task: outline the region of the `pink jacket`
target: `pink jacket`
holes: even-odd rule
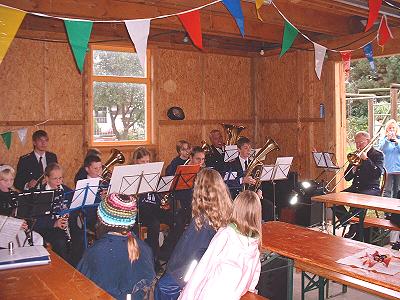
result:
[[[205,299],[209,300],[216,299],[229,299],[231,300],[238,299],[248,291],[254,292],[259,279],[261,266],[259,258],[260,254],[258,247],[258,239],[244,236],[236,232],[233,228],[228,226],[219,230],[212,240],[207,250],[194,270],[188,282],[180,295],[179,299],[184,300],[196,300]]]

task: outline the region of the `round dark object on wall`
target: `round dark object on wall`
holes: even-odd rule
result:
[[[179,107],[172,107],[168,109],[167,114],[167,115],[170,120],[184,120],[185,116],[184,111]]]

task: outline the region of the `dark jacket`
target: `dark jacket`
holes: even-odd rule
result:
[[[179,165],[185,165],[183,164],[187,161],[182,159],[181,160],[180,156],[176,156],[167,167],[165,173],[166,176],[170,176],[175,175],[176,170]]]
[[[17,171],[14,184],[16,188],[22,191],[26,183],[33,179],[37,180],[43,173],[39,165],[39,163],[33,151],[21,157],[20,156],[17,167]],[[49,152],[45,152],[46,161],[47,165],[58,162],[56,154]]]
[[[95,242],[93,246],[87,249],[77,267],[80,272],[114,297],[118,299],[126,299],[127,294],[133,294],[131,299],[143,299],[143,289],[150,286],[155,277],[153,258],[150,248],[141,240],[134,236],[139,247],[140,255],[138,259],[132,263],[129,260],[127,247],[128,239],[126,236],[120,236],[107,234]],[[137,292],[132,293],[133,289]]]
[[[226,164],[224,161],[224,152],[221,154],[212,144],[211,147],[211,151],[210,153],[206,155],[206,166],[214,169],[220,173],[222,175],[224,175],[227,169]]]
[[[237,176],[235,180],[232,180],[226,181],[227,185],[229,188],[231,195],[232,199],[235,199],[238,194],[242,191],[242,185],[241,180],[244,176],[245,175],[240,162],[239,157],[237,157],[227,165],[227,172],[230,173],[236,172],[236,176]]]
[[[361,162],[361,165],[357,168],[355,173],[349,171],[353,166],[351,163],[347,168],[346,173],[349,173],[344,177],[348,181],[353,180],[351,186],[344,191],[356,193],[368,194],[373,195],[379,195],[380,191],[380,178],[383,171],[383,166],[384,156],[382,152],[373,148],[371,148],[367,153],[368,159]]]

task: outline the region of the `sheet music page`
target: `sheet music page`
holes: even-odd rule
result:
[[[87,185],[89,185],[89,190],[88,188],[87,195],[85,205],[89,205],[94,204],[96,197],[100,180],[100,178],[89,178],[91,179],[87,179],[79,180],[77,183],[70,207],[70,209],[76,208],[82,206],[83,203],[85,199],[85,194]]]
[[[328,168],[338,168],[332,161],[331,154],[329,153],[323,153],[325,158],[326,163]]]
[[[258,149],[251,149],[251,151],[249,157],[250,160],[254,160],[255,156],[260,149],[261,151],[261,148],[256,148]]]
[[[0,263],[2,263],[10,261],[15,261],[25,259],[35,258],[38,257],[49,256],[49,254],[47,250],[42,246],[31,246],[29,247],[18,247],[14,249],[14,254],[10,255],[8,249],[1,249],[0,252]]]
[[[228,162],[235,159],[239,156],[238,148],[237,145],[226,145],[225,148],[224,162]]]
[[[237,176],[237,172],[226,172],[224,176],[224,181],[232,180],[236,180]]]
[[[274,178],[274,180],[279,180],[286,179],[290,169],[293,159],[293,157],[278,157],[276,161],[276,170]]]
[[[143,193],[153,192],[157,190],[157,186],[159,179],[161,171],[163,167],[164,162],[154,162],[152,163],[142,164],[143,179],[141,181],[138,193],[140,194]]]
[[[24,220],[0,215],[0,247],[4,248],[8,248],[8,244],[10,241],[14,241],[18,233],[21,229],[21,225],[23,224]]]
[[[264,165],[263,168],[260,179],[260,181],[270,181],[273,173],[274,167],[275,166],[268,165]]]
[[[169,176],[165,176],[161,177],[157,187],[157,192],[169,192],[171,188],[172,183],[175,176],[173,175]]]
[[[323,153],[319,152],[314,152],[312,153],[314,158],[314,159],[317,166],[318,167],[326,167],[326,165],[323,157]]]

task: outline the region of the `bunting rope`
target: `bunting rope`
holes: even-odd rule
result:
[[[199,10],[216,4],[223,1],[221,0],[215,0],[215,1],[208,3],[198,7],[172,14],[158,16],[154,17],[146,18],[135,19],[117,20],[97,20],[85,19],[62,17],[56,16],[40,13],[27,11],[12,7],[2,4],[0,6],[8,8],[17,10],[24,13],[34,15],[39,17],[52,18],[61,20],[74,21],[88,22],[99,23],[123,23],[129,21],[138,20],[153,20],[166,18],[174,16],[184,15],[184,14]],[[283,19],[296,29],[305,39],[314,44],[315,42],[305,34],[298,29],[282,12],[276,5],[273,0],[266,4],[268,5],[272,4],[272,5]],[[377,34],[369,41],[361,46],[353,49],[343,50],[338,50],[331,48],[327,48],[327,51],[338,53],[343,52],[351,52],[362,49],[367,45],[377,39]]]
[[[21,129],[29,127],[40,127],[38,126],[43,125],[50,121],[49,119],[47,120],[46,120],[42,122],[32,125],[21,127],[18,128],[13,130],[9,130],[2,132],[0,132],[0,135],[5,133],[9,133],[10,131],[10,133],[19,131]]]

